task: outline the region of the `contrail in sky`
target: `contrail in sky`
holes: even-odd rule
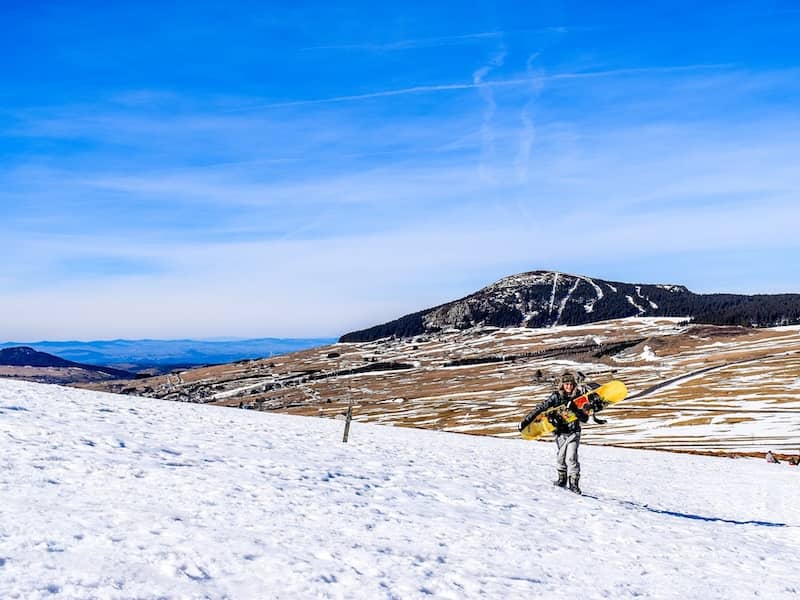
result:
[[[482,87],[495,88],[531,85],[530,77],[488,81],[481,80],[465,83],[459,83],[424,85],[350,95],[345,95],[322,98],[258,104],[220,109],[220,112],[231,112],[310,105],[348,102],[378,98],[428,93],[455,91],[473,89]],[[558,73],[541,77],[541,82],[584,79],[652,73],[669,73],[730,68],[735,65],[728,63],[721,64],[708,64],[661,67],[627,68],[588,72]]]

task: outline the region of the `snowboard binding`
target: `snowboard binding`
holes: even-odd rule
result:
[[[588,407],[591,409],[593,422],[597,424],[605,424],[607,421],[597,417],[596,413],[604,409],[605,407],[601,397],[596,393],[593,392],[588,395]]]

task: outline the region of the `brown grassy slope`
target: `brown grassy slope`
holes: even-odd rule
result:
[[[539,330],[517,329],[476,329],[408,339],[332,345],[273,358],[185,371],[179,374],[129,382],[91,385],[95,388],[162,398],[254,408],[329,418],[341,415],[352,399],[355,420],[485,435],[514,437],[520,417],[551,390],[551,379],[565,368],[577,369],[601,382],[614,378],[625,380],[633,397],[606,412],[609,424],[586,426],[584,440],[591,443],[699,452],[756,453],[771,449],[788,454],[800,447],[800,333],[797,328],[761,329],[680,326],[675,319],[621,319],[583,326]],[[639,393],[661,383],[709,368],[713,369],[638,397]]]

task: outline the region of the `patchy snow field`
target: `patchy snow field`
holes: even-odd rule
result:
[[[508,328],[477,328],[414,338],[330,345],[278,357],[190,370],[163,377],[89,385],[93,389],[178,400],[255,408],[298,415],[335,417],[344,413],[352,397],[356,421],[515,438],[521,417],[552,391],[552,380],[566,368],[581,371],[601,384],[613,378],[624,380],[632,396],[607,411],[608,425],[586,427],[584,441],[592,444],[739,455],[764,454],[768,449],[785,457],[798,454],[800,444],[800,327],[757,329],[686,325],[678,318],[629,318],[574,327],[562,326],[544,329]]]
[[[797,559],[800,548],[800,468],[747,459],[728,459],[600,447],[582,447],[584,498],[552,487],[552,444],[354,423],[348,444],[341,443],[342,422],[113,395],[29,383],[0,381],[0,599],[70,598],[510,598],[785,598],[800,594]]]

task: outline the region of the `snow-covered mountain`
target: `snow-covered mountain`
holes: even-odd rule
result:
[[[695,322],[708,324],[773,326],[800,323],[800,294],[765,295],[697,294],[680,285],[657,285],[614,282],[551,271],[533,271],[504,278],[464,298],[405,316],[390,322],[343,335],[341,342],[362,342],[388,337],[407,337],[455,328],[462,330],[481,325],[503,327],[551,327],[559,325],[577,325],[628,317],[691,317]]]
[[[584,497],[552,487],[553,444],[353,423],[348,444],[341,443],[342,422],[162,401],[20,382],[0,381],[0,598],[479,598],[535,597],[546,598],[789,598],[800,593],[795,559],[800,541],[800,507],[795,500],[800,468],[749,459],[729,459],[582,446]]]

